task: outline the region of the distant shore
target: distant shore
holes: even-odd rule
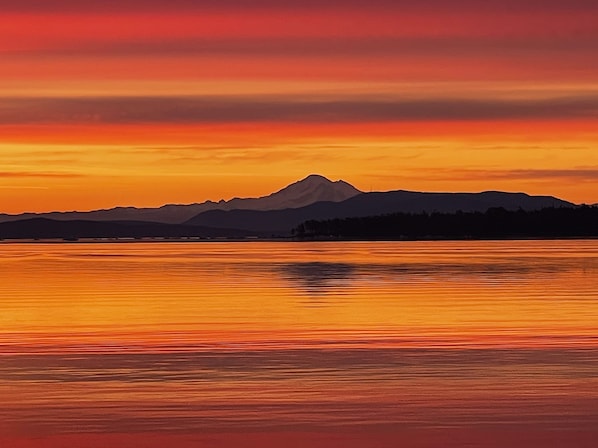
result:
[[[58,221],[40,218],[0,224],[0,241],[10,242],[51,243],[70,243],[189,242],[313,241],[432,241],[521,240],[598,239],[598,207],[581,206],[577,207],[546,208],[532,211],[491,208],[484,212],[426,213],[397,213],[371,216],[320,220],[307,220],[294,227],[273,227],[269,230],[257,231],[243,220],[235,222],[237,228],[226,228],[141,222]]]
[[[522,236],[520,237],[466,238],[445,237],[415,238],[345,238],[327,237],[307,238],[285,237],[255,238],[228,238],[224,237],[208,238],[97,238],[63,239],[59,238],[37,239],[26,238],[22,239],[0,239],[0,245],[5,244],[108,244],[115,243],[124,244],[147,243],[224,243],[289,242],[299,243],[320,242],[406,242],[469,241],[531,241],[536,240],[540,241],[577,240],[596,240],[598,236],[566,236],[552,237]]]

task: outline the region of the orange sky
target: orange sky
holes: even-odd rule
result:
[[[492,189],[554,195],[576,202],[596,203],[598,175],[598,27],[598,3],[589,0],[505,1],[495,4],[470,0],[409,2],[405,0],[275,2],[271,0],[242,1],[128,0],[93,3],[59,0],[51,2],[25,0],[0,4],[0,212],[83,210],[124,205],[151,206],[267,194],[312,172],[347,180],[363,190],[478,191]]]

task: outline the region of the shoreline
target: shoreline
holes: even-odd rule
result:
[[[366,239],[354,238],[307,238],[285,237],[270,237],[266,238],[254,237],[241,238],[215,237],[159,238],[161,237],[135,238],[78,238],[74,239],[68,238],[46,238],[0,239],[0,245],[6,244],[100,244],[117,243],[121,244],[142,243],[223,243],[282,242],[307,243],[312,242],[432,242],[453,241],[457,242],[478,241],[548,241],[571,240],[598,240],[598,235],[594,236],[530,236],[474,238],[465,237],[461,238],[450,237],[412,238],[375,238]]]

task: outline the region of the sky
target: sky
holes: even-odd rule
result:
[[[153,206],[265,195],[312,173],[346,180],[362,190],[474,191],[501,190],[553,195],[575,202],[598,202],[598,5],[595,0],[504,0],[500,2],[465,0],[319,0],[288,1],[260,0],[106,0],[98,3],[69,0],[0,1],[0,212],[86,210],[119,206]]]

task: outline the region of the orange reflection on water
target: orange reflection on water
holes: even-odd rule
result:
[[[0,298],[0,442],[10,447],[49,446],[146,446],[276,446],[285,445],[342,446],[445,446],[544,446],[548,440],[568,440],[576,446],[588,446],[598,420],[598,338],[598,298],[595,283],[598,266],[597,241],[528,241],[516,242],[341,243],[142,243],[2,244]]]
[[[232,243],[167,243],[43,245],[3,245],[0,338],[41,343],[45,337],[52,342],[71,339],[74,344],[101,341],[156,344],[168,344],[236,342],[241,343],[312,339],[373,340],[404,339],[417,340],[486,338],[490,341],[531,340],[539,336],[580,337],[579,343],[594,335],[598,316],[595,283],[597,245],[593,242],[529,242],[521,243],[347,243],[340,244]]]

